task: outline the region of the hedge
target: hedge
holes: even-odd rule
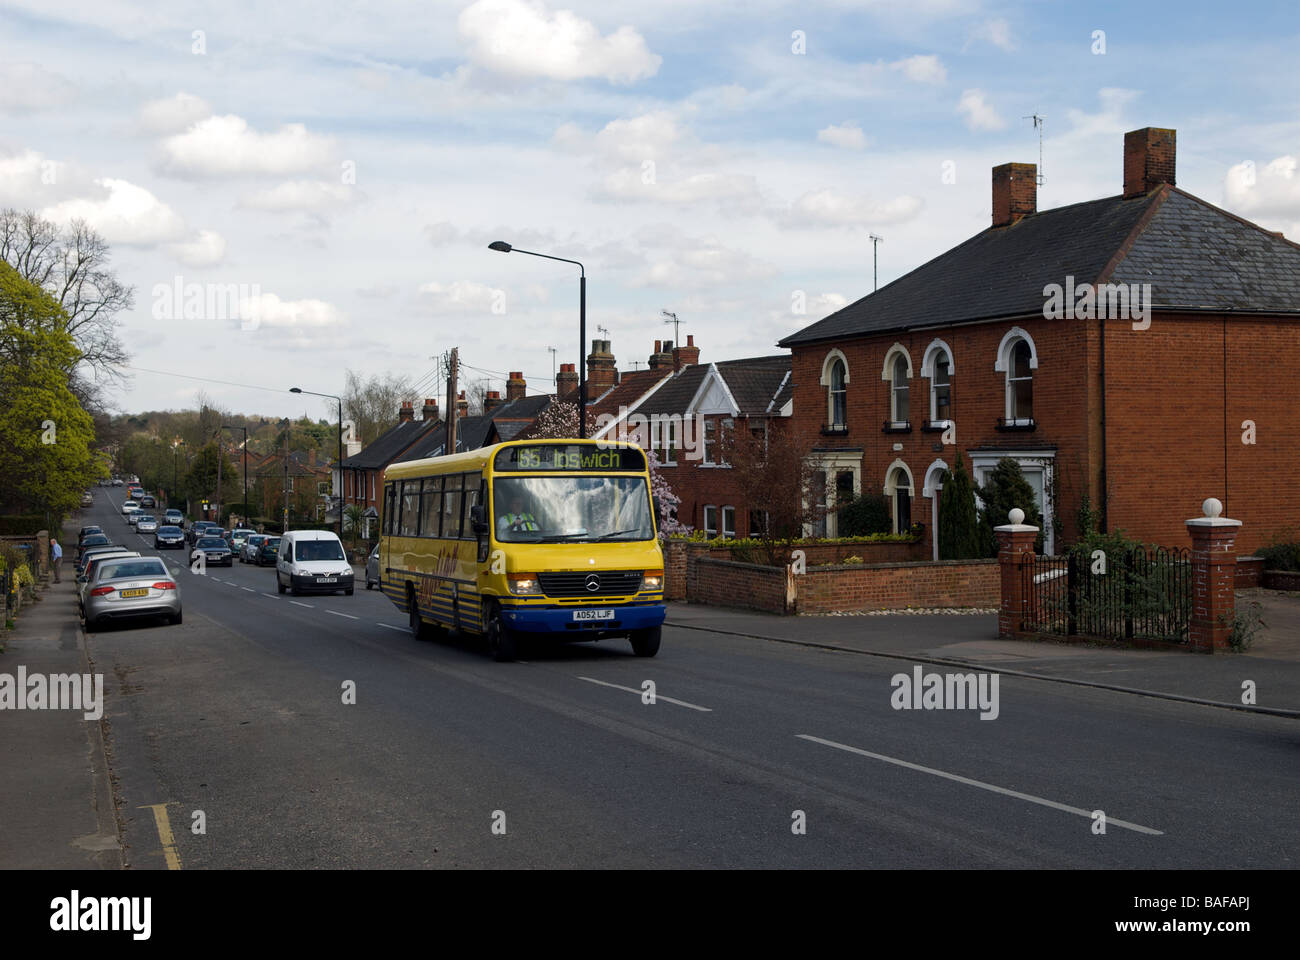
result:
[[[0,515],[0,536],[34,536],[46,527],[46,520],[44,514],[13,514],[11,515]]]

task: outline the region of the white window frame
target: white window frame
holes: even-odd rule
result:
[[[1029,450],[976,450],[968,452],[972,478],[977,486],[983,486],[987,481],[988,475],[1002,457],[1011,458],[1020,464],[1022,473],[1028,474],[1037,472],[1042,473],[1041,485],[1043,502],[1038,505],[1043,522],[1044,550],[1047,555],[1055,555],[1055,543],[1053,529],[1053,521],[1056,506],[1052,500],[1052,485],[1055,469],[1055,451]],[[983,503],[976,494],[977,505],[982,509]]]
[[[704,505],[703,510],[704,528],[706,539],[713,539],[717,537],[718,533],[718,519],[719,521],[718,508],[716,505]],[[712,525],[710,525],[710,519],[712,519]]]
[[[835,495],[835,477],[840,473],[849,472],[853,474],[852,494],[859,497],[862,490],[861,474],[863,463],[863,450],[850,450],[842,452],[820,452],[809,456],[808,462],[814,471],[825,473],[827,477],[824,506],[830,505]],[[838,516],[833,512],[828,511],[825,516],[827,538],[838,537]],[[815,526],[809,523],[804,525],[804,536],[810,537],[815,535]]]
[[[851,380],[849,364],[844,354],[838,349],[831,349],[824,358],[820,383],[826,389],[827,405],[827,426],[832,428],[847,427],[848,410],[847,405],[847,397],[849,385]],[[833,386],[833,371],[836,361],[843,365],[844,377],[844,423],[835,423],[835,416]]]
[[[942,479],[945,471],[950,469],[947,463],[941,459],[937,459],[927,468],[922,491],[922,496],[930,499],[931,507],[932,560],[936,561],[940,560],[938,539],[939,525],[939,509],[941,493],[943,486]]]
[[[891,516],[894,534],[905,532],[899,529],[900,519],[899,502],[897,496],[899,485],[894,478],[900,471],[906,478],[905,489],[909,497],[909,502],[915,504],[915,486],[913,476],[907,464],[902,459],[895,459],[887,468],[885,472],[885,482],[882,488],[884,494],[891,499]]]
[[[1038,366],[1038,360],[1035,343],[1028,333],[1019,327],[1014,327],[1003,336],[999,346],[994,371],[1004,373],[1004,422],[1009,426],[1028,426],[1034,422],[1033,418],[1013,418],[1013,394],[1012,383],[1020,381],[1013,380],[1014,368],[1012,357],[1015,346],[1022,341],[1027,345],[1030,354],[1029,361],[1031,389]]]
[[[894,343],[887,352],[882,369],[882,380],[889,384],[889,398],[888,407],[891,426],[897,428],[902,428],[910,422],[911,402],[910,382],[914,377],[912,360],[908,351],[901,343]],[[909,406],[908,420],[898,420],[896,416],[896,386],[894,374],[895,360],[900,354],[906,363],[906,371]]]
[[[734,539],[736,536],[735,513],[736,509],[733,505],[723,505],[720,511],[721,533],[724,538],[730,539]]]
[[[927,348],[923,356],[921,368],[921,376],[930,381],[929,398],[929,418],[931,427],[949,427],[952,423],[951,417],[941,419],[937,418],[937,403],[935,377],[937,364],[941,358],[946,358],[949,378],[948,383],[949,411],[952,412],[952,401],[951,384],[955,368],[954,356],[951,348],[945,340],[935,338]]]

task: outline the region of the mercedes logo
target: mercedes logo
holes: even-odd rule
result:
[[[590,574],[585,580],[586,589],[590,592],[594,592],[600,589],[600,585],[601,585],[599,576],[595,574]]]

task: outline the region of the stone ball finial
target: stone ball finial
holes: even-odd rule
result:
[[[1009,511],[1008,518],[1011,524],[1015,525],[1019,525],[1023,524],[1025,517],[1024,511],[1019,508],[1013,508]]]
[[[1202,507],[1204,516],[1211,519],[1217,519],[1222,513],[1223,507],[1222,502],[1215,498],[1208,498],[1203,502]]]

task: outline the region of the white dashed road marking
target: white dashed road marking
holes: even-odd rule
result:
[[[656,701],[660,700],[703,712],[712,712],[712,709],[661,695],[656,693],[655,697]],[[641,695],[643,691],[639,689],[623,686],[579,675],[578,679],[596,684],[621,690]]]

